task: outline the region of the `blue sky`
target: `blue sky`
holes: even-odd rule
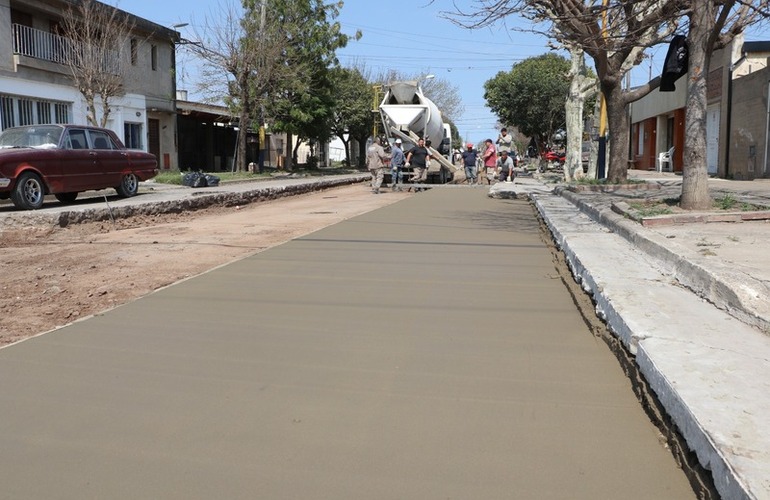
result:
[[[508,71],[514,63],[549,51],[546,38],[530,33],[515,32],[502,26],[478,30],[469,30],[456,26],[441,16],[440,12],[454,8],[452,0],[436,0],[432,6],[428,0],[390,0],[386,2],[377,2],[370,0],[346,0],[338,19],[345,33],[353,35],[359,29],[364,35],[337,53],[342,65],[363,64],[375,74],[396,68],[407,74],[433,74],[448,81],[458,89],[466,111],[455,122],[464,140],[476,143],[488,137],[495,138],[497,134],[497,120],[485,105],[482,85],[500,71]],[[178,28],[183,37],[192,38],[192,29],[221,4],[219,0],[124,0],[106,2],[159,24],[170,27],[175,24],[190,23],[190,26]],[[659,56],[644,62],[632,75],[632,84],[636,85],[647,81],[651,63],[653,76],[660,74],[660,61],[665,56],[666,46],[653,49]],[[192,90],[195,82],[194,63],[181,58],[179,87]],[[507,24],[527,27],[528,20],[509,18]]]

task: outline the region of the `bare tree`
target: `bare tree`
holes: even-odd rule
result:
[[[427,71],[416,74],[408,74],[395,70],[391,70],[372,77],[372,81],[382,84],[388,84],[389,82],[402,81],[419,80],[424,94],[433,101],[441,112],[446,121],[453,121],[459,118],[464,110],[458,88],[449,81],[442,78],[425,78],[429,72]]]
[[[639,99],[658,86],[657,80],[633,89],[622,89],[623,75],[640,61],[644,49],[662,42],[676,29],[676,21],[681,14],[681,2],[677,0],[484,0],[474,0],[475,7],[469,12],[446,13],[457,23],[468,28],[477,28],[505,21],[508,16],[518,15],[533,21],[535,27],[546,23],[541,33],[554,39],[566,46],[578,46],[593,58],[601,90],[606,103],[611,145],[609,158],[608,181],[613,182],[623,182],[627,179],[629,131],[625,109],[627,104]]]
[[[256,129],[267,120],[264,113],[267,96],[280,87],[281,83],[292,77],[292,68],[285,64],[284,52],[288,43],[284,32],[274,23],[266,22],[267,2],[251,2],[245,7],[236,6],[232,1],[225,1],[205,17],[201,28],[193,30],[194,42],[184,46],[203,61],[197,88],[207,102],[224,103],[233,115],[237,115],[239,130],[236,149],[236,170],[246,171],[246,131],[254,125]]]
[[[61,31],[62,36],[60,49],[64,63],[68,66],[75,86],[85,99],[87,110],[86,117],[88,122],[95,126],[106,127],[111,110],[110,105],[114,98],[124,95],[123,56],[121,51],[134,30],[135,24],[127,13],[94,0],[83,0],[73,5],[68,5],[62,18]]]
[[[578,170],[582,170],[582,144],[584,124],[584,109],[587,101],[595,96],[598,92],[597,80],[588,74],[583,51],[579,46],[569,45],[569,49],[571,57],[571,64],[569,76],[570,90],[566,102],[567,152],[564,168],[565,181],[569,182]]]
[[[210,100],[224,102],[239,119],[237,170],[245,170],[246,130],[255,123],[263,124],[270,118],[281,118],[286,126],[286,117],[265,116],[271,108],[275,111],[277,102],[285,102],[288,96],[308,92],[313,72],[318,72],[320,68],[313,65],[328,64],[328,61],[310,57],[317,54],[307,40],[308,35],[322,48],[332,43],[318,34],[319,18],[307,15],[309,8],[315,15],[318,1],[278,0],[243,0],[238,8],[230,0],[220,5],[215,14],[208,16],[202,29],[194,33],[199,42],[187,46],[205,62],[199,89]],[[338,4],[323,6],[324,13],[335,10]],[[338,34],[337,28],[332,26],[329,30]]]

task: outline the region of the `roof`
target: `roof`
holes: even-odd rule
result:
[[[744,42],[742,48],[742,54],[752,53],[770,52],[770,41],[753,41],[751,42]]]

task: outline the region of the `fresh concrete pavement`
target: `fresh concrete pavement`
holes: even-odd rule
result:
[[[693,495],[654,435],[618,370],[585,328],[561,283],[547,270],[552,266],[526,202],[487,198],[485,189],[437,188],[176,285],[128,305],[0,351],[0,421],[4,422],[0,462],[7,497],[47,497],[440,498],[687,498]],[[490,190],[530,194],[585,290],[594,296],[597,311],[634,354],[642,372],[725,498],[770,498],[769,375],[770,337],[735,317],[762,325],[762,300],[748,300],[755,292],[741,288],[743,272],[765,286],[770,275],[761,260],[736,263],[733,281],[710,269],[684,235],[673,238],[614,217],[599,201],[579,206],[537,181],[525,178]],[[768,238],[753,223],[736,225],[733,238]],[[740,288],[722,304],[708,295],[723,297],[730,287]],[[620,236],[629,233],[653,242],[643,245]]]
[[[562,248],[577,280],[594,299],[597,313],[635,356],[637,364],[703,466],[712,471],[717,490],[725,498],[770,498],[770,260],[766,256],[770,227],[767,221],[727,223],[697,223],[643,227],[611,211],[611,203],[643,198],[643,193],[631,192],[573,194],[564,190],[559,197],[536,180],[522,178],[514,185],[500,184],[492,188],[492,196],[530,193],[558,245]],[[710,188],[715,195],[729,193],[738,200],[770,206],[770,180],[745,182],[711,179]],[[661,185],[667,196],[676,197],[681,190],[681,178],[671,175],[635,171],[631,175]]]

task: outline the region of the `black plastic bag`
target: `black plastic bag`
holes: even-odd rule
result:
[[[183,177],[182,184],[186,186],[196,188],[203,187],[207,187],[208,183],[205,175],[198,172],[187,172]],[[217,181],[218,184],[218,178]]]

